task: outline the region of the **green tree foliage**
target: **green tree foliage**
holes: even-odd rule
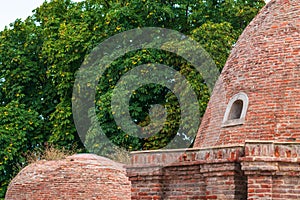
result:
[[[4,106],[0,106],[0,134],[1,132],[0,139],[1,143],[0,144],[1,151],[0,152],[0,192],[1,196],[3,196],[9,181],[12,176],[18,172],[19,168],[23,166],[26,162],[24,157],[26,152],[33,149],[46,140],[45,135],[41,134],[43,121],[36,111],[32,110],[24,105],[16,101],[12,101]]]
[[[221,71],[232,46],[241,32],[264,4],[264,0],[215,0],[211,1],[201,0],[120,0],[116,1],[106,0],[91,0],[75,3],[69,0],[53,0],[45,3],[35,10],[32,16],[28,17],[25,21],[17,20],[0,33],[0,175],[0,197],[3,197],[9,181],[17,172],[17,166],[27,165],[24,156],[25,152],[41,146],[46,142],[62,147],[71,148],[75,145],[82,149],[82,144],[75,128],[72,113],[71,105],[72,91],[76,73],[85,57],[95,46],[109,37],[120,32],[139,27],[161,27],[173,29],[191,36],[202,44],[205,49],[209,52]],[[146,127],[150,120],[149,111],[152,104],[162,104],[168,111],[169,124],[165,125],[160,133],[145,139],[132,137],[130,133],[122,132],[114,122],[109,105],[113,89],[120,77],[137,65],[149,63],[159,63],[171,66],[188,78],[197,93],[200,111],[203,114],[209,98],[209,92],[200,74],[196,72],[191,65],[181,58],[171,53],[150,49],[145,49],[127,54],[113,62],[99,82],[96,101],[97,115],[90,118],[96,117],[102,125],[106,135],[116,144],[130,150],[151,149],[161,148],[173,137],[180,122],[178,115],[180,109],[176,97],[166,88],[156,85],[147,85],[138,89],[130,100],[130,114],[137,124]],[[94,140],[96,136],[92,129],[87,129],[87,145],[91,145],[90,149],[100,154],[105,150],[105,145]]]

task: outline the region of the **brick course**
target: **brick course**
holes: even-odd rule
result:
[[[221,149],[217,147],[210,149],[190,149],[186,151],[182,150],[156,151],[152,151],[136,152],[132,154],[132,161],[131,165],[127,166],[127,174],[132,185],[132,199],[220,199],[240,199],[246,195],[247,191],[247,181],[238,162],[239,156],[243,155],[243,148],[238,146],[229,146]]]
[[[242,165],[242,169],[248,178],[248,199],[260,199],[265,198],[277,200],[290,199],[300,199],[300,177],[299,179],[300,173],[300,144],[293,142],[277,142],[267,141],[263,142],[255,141],[250,141],[246,143],[245,150],[245,157],[240,158]]]
[[[90,154],[80,154],[68,157],[64,160],[54,161],[40,161],[30,165],[23,169],[13,180],[10,184],[5,199],[8,200],[59,200],[82,199],[80,200],[94,199],[129,200],[131,192],[130,189],[130,183],[125,175],[125,171],[123,165],[102,157]]]
[[[276,200],[293,199],[300,199],[300,143],[294,142],[260,141],[246,141],[244,145],[240,146],[224,146],[209,148],[197,148],[186,150],[162,151],[154,151],[138,152],[132,153],[132,161],[131,165],[127,166],[127,175],[132,184],[132,199],[198,199],[245,200],[272,199]],[[177,157],[176,161],[173,157]],[[139,162],[142,160],[146,162]]]
[[[249,25],[240,37],[227,62],[214,90],[196,139],[194,148],[190,149],[145,151],[132,153],[131,164],[126,167],[126,173],[130,182],[126,179],[124,168],[120,165],[102,158],[96,159],[90,157],[84,161],[68,160],[53,162],[40,162],[24,169],[12,182],[7,193],[7,199],[133,199],[158,200],[165,199],[246,200],[271,199],[275,200],[300,199],[300,119],[298,115],[300,108],[300,0],[272,0]],[[240,92],[245,92],[249,99],[249,106],[244,124],[233,126],[222,127],[222,123],[227,104],[231,97]]]
[[[299,116],[300,110],[300,29],[300,4],[299,0],[273,0],[267,4],[248,26],[240,37],[227,61],[225,66],[215,87],[207,109],[202,121],[195,143],[195,147],[207,147],[224,145],[229,144],[240,144],[247,140],[273,140],[282,141],[293,140],[300,141],[300,120]],[[244,125],[228,127],[221,127],[227,104],[232,96],[240,92],[247,93],[249,100],[249,106]]]
[[[265,6],[257,16],[249,25],[240,37],[228,60],[218,81],[215,86],[212,96],[198,132],[194,147],[190,150],[136,152],[132,154],[132,164],[127,167],[127,174],[132,183],[135,199],[143,199],[139,194],[142,185],[152,191],[151,179],[155,180],[157,193],[144,192],[148,199],[240,199],[244,200],[271,199],[277,200],[290,199],[300,199],[300,119],[298,115],[300,108],[300,0],[273,0]],[[222,127],[223,119],[227,105],[232,96],[241,92],[246,93],[249,99],[249,107],[243,124]],[[149,173],[141,173],[142,169],[147,169]],[[155,176],[151,171],[156,170]],[[147,177],[147,181],[142,177]]]

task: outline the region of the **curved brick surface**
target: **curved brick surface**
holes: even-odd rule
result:
[[[80,199],[84,200],[91,199],[101,199],[105,200],[109,199],[118,200],[130,200],[130,183],[125,174],[125,170],[122,165],[106,158],[90,154],[79,154],[68,157],[64,160],[54,161],[40,161],[24,168],[13,180],[10,184],[6,196],[5,200],[41,200],[64,199],[68,200],[73,199]]]
[[[265,6],[253,21],[249,25],[240,37],[227,62],[214,89],[212,96],[198,132],[194,147],[207,147],[231,144],[242,144],[247,140],[255,140],[296,141],[300,140],[300,0],[272,0],[269,4]],[[235,126],[221,127],[227,104],[232,96],[240,92],[247,93],[249,100],[249,105],[244,124]]]

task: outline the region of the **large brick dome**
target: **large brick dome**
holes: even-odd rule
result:
[[[261,11],[245,30],[239,39],[231,53],[215,87],[212,96],[198,132],[194,147],[208,147],[235,144],[244,144],[245,140],[263,140],[286,141],[296,141],[300,140],[300,0],[271,0]]]
[[[131,187],[124,168],[123,165],[102,157],[90,154],[78,154],[59,161],[40,161],[30,165],[23,169],[12,181],[9,186],[5,200],[33,200],[60,199],[71,200],[80,199],[84,200],[89,199],[101,199],[105,200],[109,199],[120,200],[130,200]]]

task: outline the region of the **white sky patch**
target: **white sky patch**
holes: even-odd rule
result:
[[[32,15],[32,11],[36,8],[40,6],[44,1],[45,0],[0,0],[0,30],[2,30],[11,23],[15,21],[18,18],[22,18],[20,19],[25,20],[27,17]]]
[[[45,0],[0,0],[0,31],[4,30],[5,26],[10,26],[8,25],[13,22],[18,18],[22,18],[20,19],[25,20],[27,17],[32,15],[32,11],[36,8],[40,6]],[[73,0],[74,2],[78,2],[83,0]],[[266,0],[264,1],[268,2],[271,0]]]
[[[32,11],[41,5],[46,1],[44,0],[0,0],[0,31],[4,30],[5,26],[9,26],[9,24],[13,22],[20,17],[23,21],[24,20],[29,16],[33,15]],[[73,0],[74,2],[78,2],[83,0]]]

